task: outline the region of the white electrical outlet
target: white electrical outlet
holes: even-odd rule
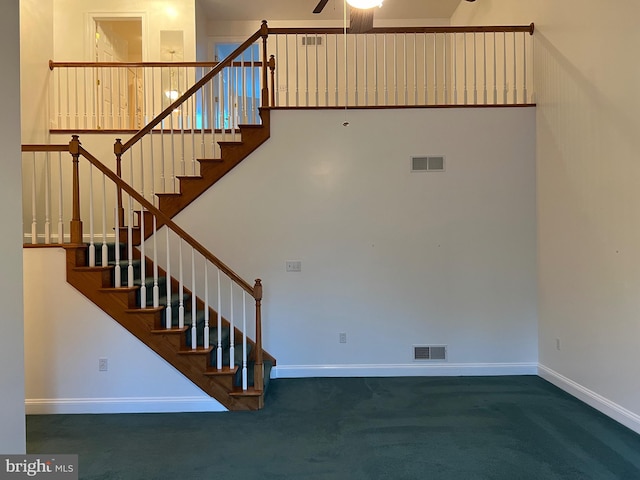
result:
[[[289,272],[301,272],[301,261],[286,261],[286,271]]]
[[[343,332],[339,334],[339,343],[346,344],[347,342],[347,334]]]
[[[99,371],[108,371],[108,359],[106,358],[99,358]]]

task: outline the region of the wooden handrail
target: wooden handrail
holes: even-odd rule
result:
[[[230,66],[233,60],[263,35],[264,27],[267,21],[263,21],[263,26],[236,49],[226,59],[219,63],[209,72],[205,75],[182,95],[149,123],[124,144],[121,151],[116,153],[124,153],[130,148],[139,140],[151,131],[154,127],[160,123],[189,98],[206,84],[226,67]]]
[[[438,26],[416,27],[376,27],[366,32],[366,34],[410,33],[483,33],[492,32],[496,33],[523,32],[533,35],[534,31],[534,23],[527,25],[489,26]],[[343,27],[316,28],[290,28],[268,28],[269,34],[332,34],[341,35],[345,33]]]
[[[23,144],[21,148],[21,152],[69,152],[69,145],[41,145]]]
[[[217,267],[255,299],[256,295],[253,287],[239,276],[229,267],[209,251],[184,230],[176,224],[165,214],[154,206],[134,189],[121,179],[114,172],[81,146],[77,135],[73,135],[72,140],[68,145],[22,145],[22,152],[67,152],[72,154],[75,163],[76,155],[82,156],[113,181],[119,188],[128,194],[154,215],[160,219],[162,223],[172,230],[210,262]],[[79,216],[79,199],[76,212],[76,203],[74,199],[74,219],[78,224],[81,238],[81,224]],[[74,184],[78,179],[74,172]]]
[[[138,68],[149,67],[215,67],[222,62],[57,62],[50,60],[49,65],[50,70],[57,68],[101,68],[124,67]],[[239,67],[259,67],[263,65],[260,60],[251,62],[233,62],[228,66]]]

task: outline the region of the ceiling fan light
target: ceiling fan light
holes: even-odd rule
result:
[[[381,7],[383,0],[345,0],[349,5],[355,8],[364,9],[368,9],[376,7]]]

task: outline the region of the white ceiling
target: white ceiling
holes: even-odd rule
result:
[[[319,0],[198,0],[204,8],[209,20],[258,20],[265,19],[269,21],[280,20],[337,20],[342,19],[343,11],[343,0],[329,0],[322,13],[317,15],[312,12]],[[383,6],[375,14],[378,19],[450,18],[461,0],[385,0]]]

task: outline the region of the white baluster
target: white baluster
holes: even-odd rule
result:
[[[496,104],[498,103],[497,80],[497,53],[496,49],[497,39],[496,34],[497,33],[493,32],[493,103]]]
[[[191,270],[192,276],[191,281],[192,285],[191,302],[191,347],[194,351],[197,347],[197,322],[196,324],[197,316],[196,293],[196,286],[195,263],[195,249],[191,246]]]
[[[134,215],[133,208],[133,201],[130,195],[128,195],[127,212],[127,257],[128,261],[127,272],[127,286],[132,287],[134,283],[133,254],[133,219]],[[129,149],[129,171],[130,179],[129,181],[130,185],[134,185],[133,149]]]
[[[473,34],[473,79],[474,83],[473,88],[473,103],[475,106],[478,102],[477,101],[477,48],[476,31]]]
[[[328,36],[325,32],[324,40],[325,48],[325,67],[324,65],[325,71],[325,106],[329,106],[329,65],[328,67],[329,59],[327,54],[328,50]],[[276,75],[278,75],[279,69],[276,70]]]
[[[235,365],[235,322],[234,311],[233,284],[233,280],[230,279],[230,338],[229,361],[229,366],[232,370]]]
[[[37,238],[37,185],[36,178],[37,174],[36,169],[36,152],[32,152],[32,178],[31,199],[32,213],[31,236],[31,243],[34,245],[38,243]]]
[[[128,260],[127,281],[127,285],[130,289],[134,284],[133,252],[133,234],[132,230],[133,218],[133,204],[132,199],[130,195],[128,195],[128,214],[127,237],[127,250]]]
[[[439,102],[438,97],[438,93],[437,70],[437,35],[438,34],[434,33],[434,40],[433,51],[434,59],[433,63],[434,95],[434,105],[438,105]]]
[[[167,254],[166,267],[166,296],[165,319],[165,325],[167,329],[172,328],[172,303],[171,282],[171,278],[170,237],[170,229],[167,227],[165,227],[166,231],[166,250]]]
[[[457,74],[458,70],[457,57],[457,35],[455,31],[453,34],[453,49],[452,47],[453,53],[453,73],[454,77],[453,82],[453,103],[455,106],[458,102],[457,85]]]
[[[86,67],[83,71],[83,82],[84,104],[84,120],[83,125],[85,129],[89,128],[87,112],[88,112],[89,106],[87,102],[87,92],[90,88],[93,89],[93,85],[89,86],[90,84],[87,83],[87,71]]]
[[[295,105],[296,107],[300,106],[299,101],[299,62],[298,43],[299,45],[298,38],[298,33],[295,36],[295,56],[296,60],[295,73],[296,71],[295,80]]]
[[[523,103],[528,103],[527,80],[527,60],[526,49],[527,37],[528,33],[522,33],[523,37]]]
[[[318,40],[319,36],[316,35],[315,38],[316,39],[315,44],[315,107],[319,106],[319,69],[318,46]]]
[[[335,39],[334,46],[335,75],[335,106],[339,106],[339,64],[338,45],[339,41],[337,35],[334,35]]]
[[[464,57],[463,55],[464,67],[464,105],[468,105],[468,88],[467,65],[467,35],[464,31],[463,35]]]
[[[102,239],[101,260],[101,264],[103,267],[108,265],[108,258],[107,231],[107,209],[106,186],[106,175],[102,174],[102,179]]]
[[[144,309],[147,305],[146,282],[146,265],[145,242],[145,207],[142,205],[140,205],[140,223],[139,227],[140,235],[140,254],[141,258],[140,275],[140,308]]]
[[[173,112],[169,115],[170,121],[170,129],[171,149],[169,157],[170,157],[171,173],[171,192],[174,193],[176,192],[176,183],[175,160],[175,137],[173,117]]]
[[[369,103],[368,98],[368,43],[368,35],[364,34],[363,37],[364,42],[363,43],[363,55],[364,69],[363,67],[364,73],[364,103],[367,107]]]
[[[417,49],[417,35],[415,32],[413,35],[413,48],[414,56],[413,61],[414,69],[413,67],[414,73],[414,77],[413,81],[414,85],[414,105],[418,105],[418,72]]]
[[[289,66],[289,36],[285,34],[285,64],[286,78],[285,76],[286,84],[286,105],[288,108],[290,104],[289,91],[290,93],[289,78],[289,71],[290,73]]]
[[[443,102],[446,106],[449,102],[448,97],[448,91],[447,87],[448,79],[447,56],[447,39],[448,35],[445,33],[443,36],[443,74],[444,78],[443,93]]]
[[[358,106],[359,104],[359,84],[358,69],[359,71],[358,64],[358,34],[353,35],[354,43],[354,85],[355,105]]]
[[[403,51],[404,73],[404,105],[408,105],[408,68],[407,45],[407,38],[406,33],[403,36]]]
[[[58,238],[58,243],[63,245],[64,241],[64,233],[63,210],[63,184],[62,161],[62,154],[60,151],[58,154],[58,176],[59,174],[58,183],[59,181],[58,190],[58,226],[57,230]]]
[[[428,83],[428,54],[427,56],[428,48],[427,44],[428,36],[426,33],[423,33],[424,55],[423,67],[424,89],[424,104],[429,106]]]
[[[374,69],[374,103],[376,107],[379,103],[378,82],[378,36],[378,35],[374,33],[374,51],[373,55]]]
[[[508,93],[507,70],[507,54],[506,49],[507,51],[506,38],[506,32],[503,32],[503,65],[504,73],[503,71],[504,85],[503,100],[503,104],[508,104]]]
[[[154,280],[153,289],[153,307],[158,309],[159,305],[159,273],[158,269],[157,246],[157,219],[155,215],[153,215],[153,276]]]
[[[397,39],[397,35],[395,32],[393,35],[393,55],[394,59],[393,78],[394,82],[393,86],[394,90],[394,106],[398,106],[398,68]]]
[[[388,76],[387,53],[387,42],[388,38],[387,35],[383,35],[383,66],[382,70],[383,80],[383,105],[387,106],[388,102]]]
[[[208,262],[205,258],[204,269],[204,291],[205,289],[204,298],[205,303],[204,310],[204,321],[205,319],[204,328],[204,342],[203,344],[204,348],[209,348],[210,344],[210,327],[209,323],[210,319],[209,304],[209,299],[208,276]]]
[[[50,153],[47,151],[45,161],[45,171],[44,169],[45,177],[44,181],[45,187],[45,244],[51,244],[51,229],[50,227],[51,207],[50,203],[51,199],[51,186],[50,157]]]
[[[182,243],[182,238],[179,238],[179,328],[184,328],[184,293],[183,270],[183,266]]]
[[[115,237],[115,258],[114,256],[115,263],[114,274],[115,280],[114,285],[117,289],[121,287],[121,276],[120,253],[120,213],[118,203],[117,201],[114,211]],[[114,198],[118,198],[119,193],[119,189],[117,184],[115,184],[115,194]]]
[[[89,162],[89,228],[90,232],[89,257],[89,267],[95,267],[95,255],[94,232],[94,202],[93,179],[93,165]]]
[[[149,146],[150,168],[150,174],[151,178],[150,187],[150,195],[151,203],[155,206],[157,206],[157,201],[155,193],[155,163],[153,141],[154,143],[153,136],[153,128],[149,133]]]
[[[221,312],[222,308],[221,301],[221,294],[220,271],[218,268],[217,273],[217,361],[216,363],[218,371],[222,369],[222,319]]]
[[[517,104],[518,102],[517,76],[517,59],[516,36],[516,32],[513,32],[513,104]]]
[[[246,314],[246,291],[243,290],[242,302],[243,306],[243,311],[242,344],[243,351],[242,370],[242,389],[246,391],[248,387],[247,362],[247,337]]]
[[[483,74],[484,78],[483,83],[483,103],[485,106],[488,102],[487,78],[487,59],[486,38],[486,34],[487,33],[483,32],[483,60],[484,64],[483,69]]]

